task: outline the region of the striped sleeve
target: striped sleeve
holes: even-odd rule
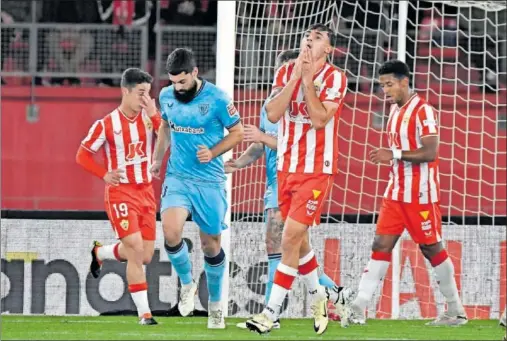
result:
[[[344,73],[337,70],[335,70],[323,81],[322,88],[319,98],[321,102],[333,102],[338,104],[342,101],[345,96],[347,89],[347,81],[346,77]]]
[[[162,120],[160,112],[157,111],[157,114],[149,118],[151,121],[153,125],[153,129],[155,133],[158,133],[158,131],[160,127]]]
[[[419,109],[417,115],[420,122],[421,126],[420,136],[422,137],[432,135],[438,135],[439,133],[438,123],[436,117],[436,113],[430,105],[426,104]]]
[[[289,64],[284,64],[279,68],[275,74],[274,80],[272,88],[274,90],[279,88],[283,88],[287,83],[289,74]]]
[[[101,148],[105,141],[105,133],[104,124],[102,120],[97,120],[92,126],[89,131],[88,134],[82,142],[81,145],[86,149],[92,152],[97,152]]]

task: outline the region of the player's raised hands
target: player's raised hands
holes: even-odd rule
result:
[[[306,47],[304,47],[302,51],[302,55],[300,57],[302,60],[302,78],[303,82],[307,85],[313,85],[313,78],[315,70],[314,69],[314,64],[313,59],[310,48]]]
[[[146,112],[149,117],[152,117],[156,115],[158,111],[156,105],[155,99],[151,98],[150,98],[149,94],[145,93],[142,97],[141,101],[143,109],[145,109]]]
[[[160,179],[160,172],[162,164],[162,162],[160,161],[154,161],[150,169],[150,174],[151,172],[152,176],[158,179]]]
[[[206,146],[202,145],[198,145],[199,150],[198,148],[197,156],[198,160],[202,163],[206,163],[210,162],[213,158],[213,156],[211,150]]]
[[[230,159],[224,163],[224,169],[226,174],[228,174],[233,173],[239,169],[239,168],[237,165],[235,160],[234,159]]]
[[[263,134],[257,126],[246,124],[244,127],[244,142],[252,142],[257,143],[262,141]]]
[[[304,51],[303,48],[300,52],[299,56],[296,59],[294,63],[294,67],[291,75],[291,79],[296,80],[297,80],[301,79],[302,75],[302,71],[303,59]]]
[[[387,149],[377,149],[370,151],[369,155],[370,157],[370,161],[374,163],[377,163],[388,162],[393,159],[393,153],[391,150]]]
[[[106,174],[103,178],[106,183],[110,185],[116,186],[120,184],[120,180],[123,178],[124,178],[125,171],[122,169],[116,169],[106,173]]]

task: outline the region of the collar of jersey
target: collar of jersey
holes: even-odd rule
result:
[[[418,93],[414,92],[406,103],[400,107],[399,106],[399,110],[403,109],[404,107],[408,106],[408,104],[412,102],[417,96],[417,94]]]
[[[130,122],[135,122],[139,116],[139,114],[142,112],[137,113],[136,116],[135,116],[131,118],[126,115],[126,114],[121,111],[119,107],[117,109],[121,116],[122,116],[127,120]]]
[[[194,98],[192,100],[196,98],[202,91],[206,84],[206,80],[202,79],[203,78],[198,77],[202,82],[201,86],[194,96]]]

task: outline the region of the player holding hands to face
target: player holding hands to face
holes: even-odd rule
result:
[[[150,98],[149,94],[153,77],[140,69],[130,68],[123,73],[121,83],[122,101],[119,107],[102,119],[95,122],[82,142],[75,159],[84,169],[105,181],[105,204],[107,213],[119,242],[111,245],[103,245],[94,240],[90,272],[95,279],[99,277],[103,261],[107,259],[127,262],[127,275],[128,289],[137,308],[140,324],[149,325],[157,324],[153,318],[149,307],[147,292],[148,286],[142,264],[150,264],[153,255],[156,236],[156,203],[151,182],[152,176],[149,171],[151,164],[155,135],[161,123],[161,117],[155,105],[155,100]],[[96,162],[92,156],[102,148],[108,168]]]
[[[329,28],[321,24],[314,24],[307,30],[300,46],[300,53],[295,62],[283,65],[276,73],[271,96],[266,105],[268,121],[275,123],[279,122],[277,148],[278,203],[284,225],[281,245],[282,257],[274,276],[274,282],[269,301],[263,311],[246,322],[248,328],[259,333],[268,333],[277,321],[284,298],[290,290],[295,277],[299,274],[305,282],[310,298],[312,314],[314,318],[314,329],[318,335],[326,330],[328,323],[327,303],[328,297],[325,289],[319,282],[318,263],[309,241],[309,228],[319,224],[323,205],[337,170],[338,154],[337,141],[338,121],[346,90],[346,78],[344,73],[326,61],[328,56],[333,50],[334,36]]]
[[[266,172],[266,188],[264,198],[264,206],[266,221],[266,233],[265,240],[268,259],[268,277],[266,285],[265,300],[266,305],[269,300],[276,270],[281,260],[281,244],[284,222],[278,206],[277,155],[277,145],[278,123],[273,123],[268,120],[264,104],[260,114],[260,127],[245,125],[245,142],[252,142],[245,152],[237,159],[226,162],[226,173],[232,173],[252,164],[265,154]],[[336,318],[343,313],[343,306],[349,302],[353,295],[352,290],[339,286],[322,271],[319,277],[319,283],[325,287],[329,295],[330,304],[333,310],[329,315]],[[296,50],[287,50],[280,53],[276,60],[275,69],[278,70],[284,63],[293,63],[298,57],[300,52]],[[280,325],[279,321],[275,321],[272,328],[278,329]],[[246,328],[245,322],[236,325],[240,328]]]

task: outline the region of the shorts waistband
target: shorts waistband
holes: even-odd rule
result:
[[[117,186],[110,185],[106,185],[106,189],[114,190],[119,189],[117,190],[125,189],[140,190],[144,190],[152,188],[152,183],[134,184],[127,184],[121,183]]]

